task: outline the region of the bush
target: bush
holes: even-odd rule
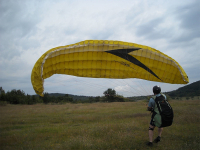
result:
[[[6,106],[8,104],[7,101],[0,101],[0,106]]]

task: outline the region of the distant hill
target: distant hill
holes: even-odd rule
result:
[[[181,97],[200,96],[200,81],[197,81],[195,82],[180,88],[176,90],[169,92],[165,92],[171,97]]]
[[[76,95],[69,94],[57,93],[49,93],[49,96],[60,97],[58,96],[63,96],[67,95],[75,100],[84,100],[82,101],[87,100],[88,100],[89,97],[93,97],[92,96],[88,96]]]
[[[169,95],[171,97],[187,97],[196,96],[200,96],[200,81],[196,81],[196,82],[189,84],[176,90],[168,92],[163,92]],[[71,97],[75,100],[87,100],[90,98],[88,97],[93,97],[95,96],[87,96],[77,95],[67,94],[70,98]],[[128,99],[133,100],[139,100],[144,99],[147,97],[145,96],[138,96],[134,97],[127,97]],[[53,96],[57,97],[61,96],[65,96],[66,94],[60,93],[49,93],[49,96]]]

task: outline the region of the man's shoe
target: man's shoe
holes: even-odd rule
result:
[[[148,146],[153,146],[153,143],[152,142],[148,142],[147,145]]]
[[[159,135],[154,141],[156,143],[160,142],[161,138]]]

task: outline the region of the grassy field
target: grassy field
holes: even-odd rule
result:
[[[193,100],[174,100],[170,102],[174,110],[175,116],[173,125],[164,129],[161,141],[160,143],[154,145],[150,148],[145,145],[148,141],[148,126],[150,119],[150,113],[146,111],[146,103],[143,101],[135,102],[131,102],[80,104],[48,105],[41,104],[33,105],[12,105],[0,106],[0,150],[32,150],[30,149],[38,150],[49,150],[53,149],[78,150],[98,150],[96,149],[105,150],[109,149],[112,150],[133,150],[138,149],[142,150],[149,149],[164,150],[162,149],[171,150],[196,150],[200,149],[200,100]],[[154,139],[157,135],[157,127],[155,130]]]

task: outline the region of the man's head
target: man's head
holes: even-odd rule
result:
[[[159,94],[161,92],[161,88],[160,87],[156,85],[156,86],[153,87],[153,93],[155,94]]]

